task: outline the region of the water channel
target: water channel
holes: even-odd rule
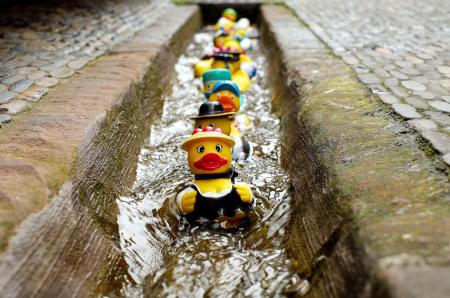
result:
[[[279,120],[271,112],[271,93],[267,80],[267,62],[260,45],[255,44],[255,49],[250,54],[257,67],[257,75],[250,90],[245,94],[246,104],[241,113],[245,113],[251,120],[252,126],[243,133],[253,147],[253,155],[246,161],[235,166],[240,176],[236,179],[250,184],[257,201],[256,214],[249,225],[233,231],[227,231],[211,225],[190,227],[178,219],[171,211],[171,201],[181,189],[194,178],[188,167],[186,154],[179,146],[192,131],[192,121],[189,117],[197,114],[204,95],[200,92],[201,80],[193,77],[193,66],[204,54],[212,49],[212,38],[206,29],[197,33],[175,66],[176,76],[171,93],[165,98],[163,112],[160,120],[152,125],[150,135],[140,154],[136,180],[132,194],[117,200],[120,212],[118,220],[120,236],[120,245],[127,263],[130,282],[122,288],[122,295],[129,297],[151,296],[157,297],[281,297],[295,278],[292,262],[286,252],[283,243],[289,218],[290,203],[288,178],[279,165],[280,149]]]

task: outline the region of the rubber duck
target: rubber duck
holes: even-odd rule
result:
[[[241,37],[235,34],[234,31],[225,31],[221,29],[215,32],[213,38],[213,42],[215,47],[220,50],[224,49],[224,45],[228,42],[235,41],[239,42]],[[240,51],[242,51],[242,47],[239,47]]]
[[[230,20],[230,19],[223,17],[222,17],[214,24],[213,28],[216,32],[220,31],[225,32],[230,32],[232,31],[235,24],[235,22]]]
[[[218,101],[224,106],[224,110],[228,112],[232,111],[237,112],[243,108],[246,104],[246,102],[243,94],[240,93],[239,89],[236,84],[232,81],[217,81],[211,91],[208,101]],[[247,130],[251,126],[250,119],[244,114],[239,114],[235,116],[234,123],[237,129],[241,132]]]
[[[234,48],[238,49],[240,52],[244,53],[253,49],[253,45],[250,36],[253,36],[246,32],[249,30],[240,29],[228,32],[221,29],[214,33],[213,42],[215,47],[219,49],[227,49],[227,47],[230,47],[230,44],[233,43],[235,44]]]
[[[206,57],[194,65],[195,77],[201,77],[203,73],[210,69],[224,68],[229,70],[232,76],[232,80],[238,85],[240,91],[244,92],[248,90],[251,85],[251,80],[256,74],[256,70],[251,59],[247,55],[239,53],[239,50],[229,48],[226,50],[220,50],[216,51],[210,56]],[[226,45],[236,47],[235,43],[225,43]]]
[[[233,66],[235,70],[238,66],[240,70],[234,71],[230,70],[233,75],[234,75],[233,80],[240,86],[245,84],[250,86],[251,80],[256,74],[256,68],[253,62],[249,56],[245,55],[245,50],[242,46],[245,41],[230,40],[226,40],[223,45],[224,51],[235,53],[237,52],[240,53],[239,57],[239,61],[238,65],[232,65],[231,63],[230,68]],[[237,79],[238,75],[243,78],[241,80],[242,83],[239,83],[239,80]],[[218,67],[213,62],[212,66],[214,69]],[[250,42],[250,47],[251,43],[249,39],[245,39]]]
[[[245,140],[235,122],[235,112],[225,112],[223,106],[219,102],[215,101],[213,102],[205,102],[200,107],[198,116],[191,117],[194,121],[195,119],[194,128],[201,129],[208,127],[217,128],[221,129],[223,133],[232,137],[235,143],[232,153],[232,159],[235,161],[242,161],[247,159],[251,155],[252,148],[249,142]]]
[[[232,79],[230,71],[227,69],[223,69],[217,68],[219,69],[211,69],[204,72],[202,76],[203,88],[203,92],[206,98],[207,99],[208,99],[215,84],[219,81],[229,81]]]
[[[241,104],[241,94],[238,85],[232,81],[218,81],[214,86],[208,99],[210,102],[216,101],[220,103],[223,107],[225,112],[238,112],[240,108]]]
[[[244,34],[246,35],[248,32],[246,31],[251,29],[251,24],[249,19],[245,18],[240,18],[235,24],[233,28],[235,30],[246,30],[244,31],[246,32],[242,31],[238,34]]]
[[[213,40],[214,46],[217,48],[222,48],[225,42],[228,40],[233,38],[229,33],[224,31],[225,30],[219,30],[214,33]]]
[[[247,184],[240,182],[234,182],[233,171],[231,166],[232,158],[232,149],[234,145],[234,140],[225,134],[218,128],[207,127],[202,129],[195,129],[190,137],[182,143],[182,147],[188,154],[188,163],[191,170],[195,175],[193,183],[178,194],[176,198],[176,205],[180,213],[191,223],[197,223],[207,221],[213,221],[218,222],[223,228],[233,228],[238,226],[244,222],[250,212],[254,211],[254,205],[255,201],[251,189]]]
[[[252,29],[250,22],[247,18],[241,18],[233,27],[233,34],[234,38],[238,41],[241,49],[247,52],[252,50],[253,49],[253,45],[251,39],[255,37],[255,35]],[[223,43],[224,43],[228,40],[224,40]]]
[[[214,86],[212,91],[208,100],[211,102],[217,101],[222,105],[225,112],[235,112],[237,113],[244,104],[241,94],[237,85],[232,81],[218,81]],[[231,129],[230,136],[234,139],[236,144],[233,153],[233,160],[238,161],[246,160],[251,155],[252,147],[248,141],[242,136],[241,131],[247,130],[250,125],[250,121],[246,115],[241,114],[235,116]]]
[[[189,119],[195,120],[194,125],[194,129],[202,129],[208,127],[217,128],[221,129],[224,134],[230,135],[232,128],[234,120],[235,112],[226,112],[223,107],[219,102],[216,101],[212,102],[205,102],[200,105],[198,116],[194,116]]]
[[[237,18],[237,11],[231,8],[226,8],[222,13],[222,17],[229,19],[231,21],[236,22]]]

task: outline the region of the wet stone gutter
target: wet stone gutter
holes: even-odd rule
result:
[[[124,274],[120,274],[122,258],[117,247],[117,209],[114,199],[126,191],[134,179],[137,156],[150,123],[158,118],[161,112],[163,94],[172,77],[174,63],[189,39],[201,24],[200,13],[196,6],[169,6],[166,12],[154,23],[129,40],[117,46],[109,53],[81,71],[67,82],[54,89],[29,111],[19,115],[11,125],[1,130],[0,137],[0,229],[2,260],[0,267],[0,297],[84,297],[109,292],[107,286],[114,286]]]
[[[310,280],[312,284],[308,297],[426,297],[432,292],[438,297],[448,297],[450,290],[442,280],[450,278],[448,238],[449,240],[450,211],[448,207],[449,187],[445,173],[438,172],[420,149],[417,141],[411,131],[396,122],[381,108],[347,65],[332,54],[290,10],[283,6],[263,5],[261,9],[262,34],[269,58],[274,88],[274,108],[282,119],[282,163],[291,180],[293,207],[289,235],[286,240],[289,252],[297,262],[299,275]]]

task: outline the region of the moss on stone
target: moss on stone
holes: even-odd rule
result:
[[[415,136],[407,133],[398,134],[389,130],[393,120],[386,115],[372,116],[377,107],[365,88],[350,74],[327,78],[314,85],[305,96],[300,116],[306,118],[319,126],[321,131],[317,137],[324,138],[335,144],[334,157],[341,203],[350,205],[354,212],[354,219],[359,228],[360,235],[370,243],[377,255],[381,257],[406,252],[436,259],[448,253],[446,239],[450,239],[450,231],[444,227],[450,225],[450,207],[444,202],[449,190],[446,178],[434,169],[425,155],[418,147]]]

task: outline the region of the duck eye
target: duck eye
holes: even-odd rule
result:
[[[216,147],[216,151],[218,152],[222,152],[223,148],[222,145],[217,144]]]
[[[232,101],[234,98],[233,94],[231,97]]]
[[[220,97],[220,93],[217,93],[216,96],[218,99]]]
[[[204,153],[205,149],[206,148],[202,145],[198,146],[200,147],[197,147],[197,152],[202,153]]]
[[[210,124],[209,122],[209,126],[213,128],[217,127],[216,126],[215,123],[211,122]]]

